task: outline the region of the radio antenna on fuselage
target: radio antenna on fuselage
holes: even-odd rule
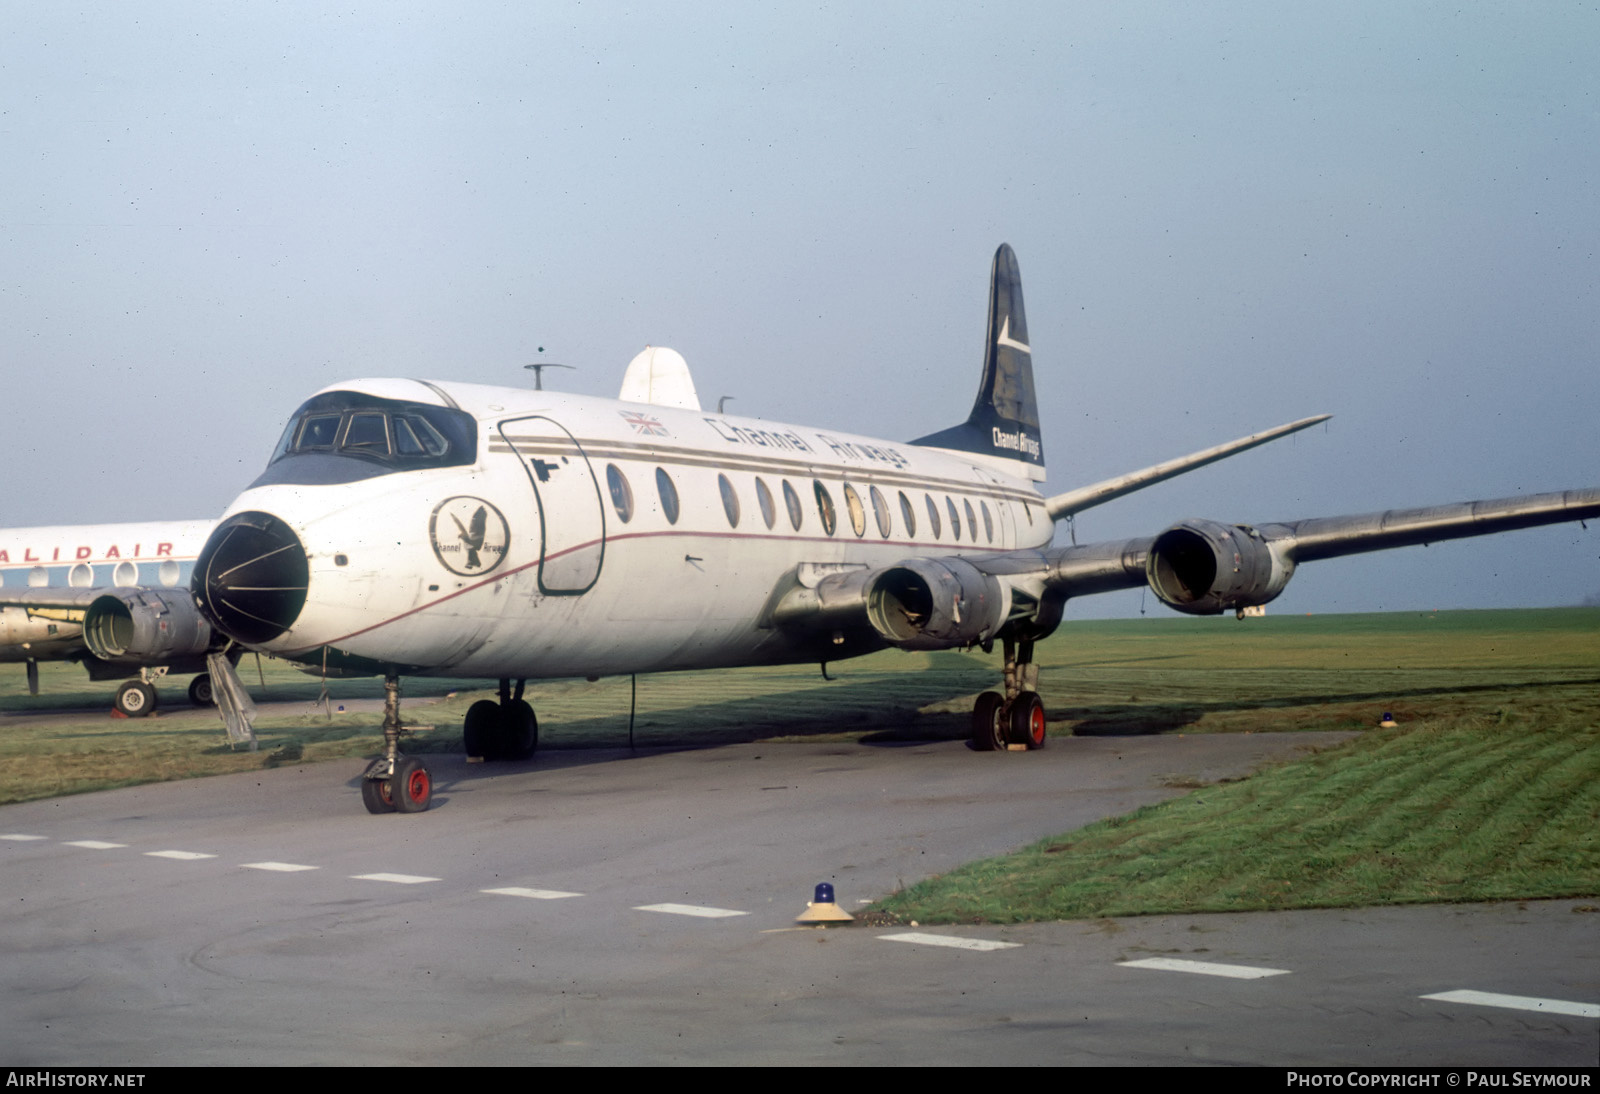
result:
[[[551,362],[537,362],[524,365],[525,369],[534,371],[535,375],[536,390],[543,391],[542,376],[543,369],[553,367],[560,368],[575,369],[575,366],[568,365]],[[542,345],[537,351],[543,352]]]

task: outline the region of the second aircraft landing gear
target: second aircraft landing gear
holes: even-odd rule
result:
[[[979,695],[973,709],[972,742],[975,749],[986,751],[1004,751],[1014,745],[1031,750],[1043,748],[1047,742],[1045,710],[1037,691],[1038,668],[1033,662],[1033,641],[1004,638],[1004,694],[990,690]]]
[[[399,739],[404,731],[400,718],[400,687],[398,675],[385,675],[384,755],[371,763],[361,777],[363,802],[368,811],[375,814],[388,812],[417,813],[427,810],[431,802],[431,776],[419,757],[400,755],[398,747]]]
[[[154,712],[158,704],[157,693],[153,685],[141,679],[127,680],[117,689],[114,699],[114,710],[126,717],[133,718],[144,717]]]
[[[532,708],[523,698],[525,679],[516,680],[514,690],[510,678],[502,678],[499,682],[499,701],[480,700],[470,707],[463,721],[463,745],[469,762],[496,760],[523,760],[531,757],[536,750],[538,741],[537,719]]]

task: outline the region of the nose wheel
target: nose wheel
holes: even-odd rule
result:
[[[432,782],[430,774],[420,757],[399,754],[399,740],[405,729],[400,719],[400,688],[398,675],[386,675],[385,680],[385,711],[384,724],[385,754],[368,765],[362,776],[362,800],[369,813],[419,813],[427,810],[431,803]]]

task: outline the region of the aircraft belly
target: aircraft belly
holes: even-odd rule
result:
[[[623,541],[610,546],[602,580],[582,596],[527,595],[523,582],[501,596],[491,619],[483,589],[459,600],[457,608],[447,613],[444,606],[419,613],[406,638],[385,634],[384,647],[394,653],[411,650],[411,661],[442,672],[531,678],[599,675],[812,660],[812,652],[787,633],[758,625],[772,590],[772,574],[793,567],[799,561],[844,561],[848,554],[871,557],[871,565],[886,565],[905,554],[897,545],[836,544],[719,536],[678,536]]]

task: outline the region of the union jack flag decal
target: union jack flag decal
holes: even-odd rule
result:
[[[638,433],[648,436],[670,436],[669,431],[658,419],[638,412],[619,412],[624,420],[634,428]]]

